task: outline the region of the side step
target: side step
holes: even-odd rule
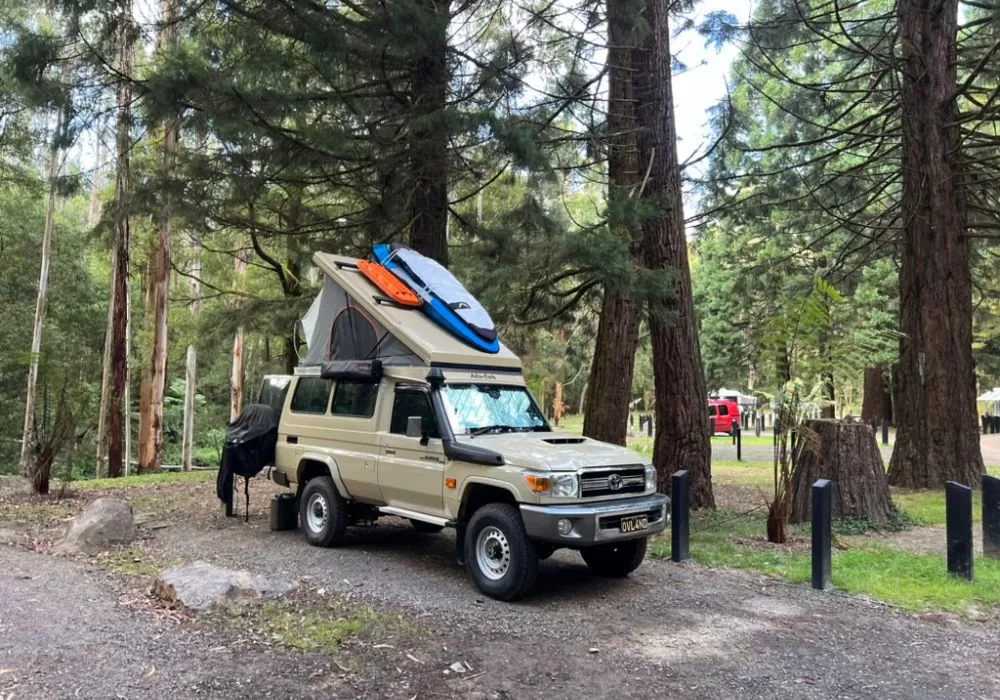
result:
[[[454,527],[455,521],[410,510],[396,507],[380,507],[379,511],[384,514],[425,522],[434,525],[444,527]]]

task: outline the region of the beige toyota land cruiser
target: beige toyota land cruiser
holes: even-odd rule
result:
[[[389,515],[408,519],[419,532],[436,533],[447,527],[456,528],[457,556],[483,594],[509,601],[530,591],[540,562],[559,548],[577,549],[589,567],[601,575],[625,577],[643,561],[648,536],[663,530],[668,520],[667,498],[655,492],[656,476],[647,459],[622,447],[553,431],[524,383],[519,359],[505,347],[495,355],[468,348],[415,311],[386,303],[351,270],[349,259],[319,254],[314,259],[329,277],[306,335],[311,337],[309,355],[294,377],[266,377],[262,399],[281,410],[273,481],[296,490],[300,527],[310,543],[325,548],[342,544],[347,526]],[[375,338],[375,350],[358,347],[360,325]],[[350,327],[338,328],[338,322],[355,315]],[[374,359],[356,359],[362,353]]]

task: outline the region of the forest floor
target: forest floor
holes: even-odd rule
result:
[[[353,529],[344,548],[329,551],[308,546],[298,532],[269,531],[268,500],[279,489],[258,479],[252,484],[250,521],[222,516],[210,474],[194,473],[75,484],[73,491],[43,500],[18,491],[12,479],[0,495],[0,544],[0,582],[0,698],[274,697],[413,698],[691,698],[736,697],[759,698],[980,698],[995,697],[993,660],[1000,636],[998,619],[944,613],[936,606],[917,612],[835,592],[819,593],[756,572],[713,568],[699,560],[679,566],[653,557],[626,581],[593,578],[576,553],[561,551],[543,564],[536,594],[520,604],[503,604],[482,597],[454,561],[452,534],[420,535],[404,522],[388,518],[375,527]],[[301,581],[300,592],[286,601],[226,610],[195,618],[164,606],[147,595],[154,574],[166,566],[195,559]],[[143,537],[131,547],[92,557],[56,556],[50,546],[66,520],[92,499],[111,492],[129,499],[136,511]],[[720,467],[719,497],[725,509],[748,499],[740,483],[742,465]]]

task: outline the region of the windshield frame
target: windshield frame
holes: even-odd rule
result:
[[[488,382],[469,380],[459,380],[445,383],[440,390],[442,408],[444,413],[444,417],[456,438],[463,437],[471,439],[488,434],[509,434],[515,432],[552,432],[551,426],[529,388],[523,384],[510,384],[499,382]],[[489,426],[477,426],[473,428],[467,428],[462,425],[447,394],[447,390],[453,388],[466,388],[469,387],[487,387],[501,390],[522,392],[528,399],[527,412],[534,411],[541,420],[541,425],[523,426],[511,426],[517,429],[489,431],[477,434],[473,431]]]

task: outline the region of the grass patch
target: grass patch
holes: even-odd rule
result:
[[[773,466],[769,463],[737,461],[733,460],[714,460],[712,464],[712,480],[714,485],[731,486],[752,486],[761,487],[765,494],[770,494],[773,489]]]
[[[267,642],[302,651],[335,654],[353,639],[366,638],[377,638],[406,630],[407,626],[400,617],[382,613],[365,606],[350,607],[339,601],[312,602],[292,599],[269,602],[258,606],[243,606],[224,608],[222,613],[241,626],[251,625]]]
[[[907,491],[893,490],[892,497],[894,504],[903,511],[919,525],[942,525],[946,523],[946,514],[945,495],[943,491]],[[972,496],[973,502],[972,514],[974,522],[981,522],[981,494],[979,490],[973,490]]]
[[[910,553],[887,546],[871,546],[833,551],[832,578],[834,587],[854,595],[862,595],[913,611],[947,611],[967,615],[983,613],[1000,606],[1000,562],[978,558],[975,563],[975,582],[966,582],[947,574],[943,548],[940,555]],[[792,583],[809,583],[811,575],[809,524],[792,525],[789,544],[775,545],[766,542],[766,514],[762,509],[746,513],[725,510],[693,513],[691,527],[691,555],[694,560],[705,566],[756,571]],[[653,540],[650,552],[652,557],[670,557],[669,536]],[[858,523],[849,521],[836,527],[857,528]],[[902,524],[907,516],[900,514]]]
[[[122,576],[140,578],[150,577],[159,572],[160,568],[149,560],[147,553],[137,547],[133,546],[115,551],[103,553],[97,556],[97,561],[104,569]]]
[[[52,526],[57,525],[65,521],[74,514],[75,510],[69,504],[55,503],[44,503],[40,504],[30,503],[19,504],[15,503],[0,504],[0,521],[5,521],[17,525],[31,525]]]
[[[111,490],[148,487],[163,484],[172,484],[195,483],[216,480],[217,473],[213,470],[200,470],[187,472],[163,472],[116,478],[107,478],[77,481],[73,483],[73,487],[78,489]]]

